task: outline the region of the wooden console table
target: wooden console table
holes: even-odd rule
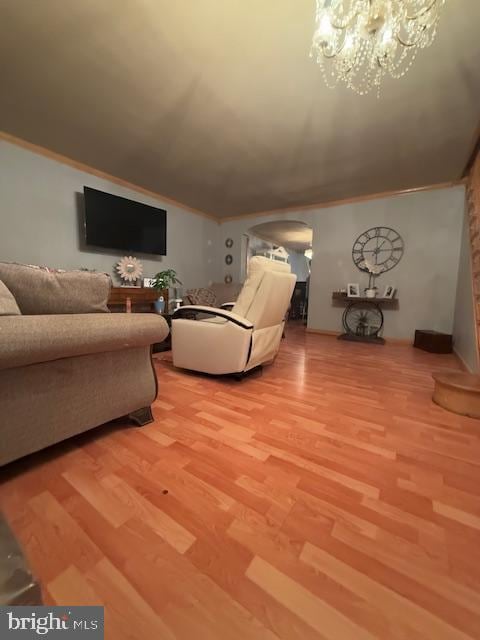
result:
[[[381,306],[385,306],[391,308],[398,308],[398,298],[388,298],[378,297],[374,298],[364,297],[349,297],[344,293],[336,291],[332,293],[332,300],[335,306],[346,306],[345,310],[343,314],[342,323],[345,331],[338,339],[379,344],[384,344],[385,340],[378,335],[382,330],[384,320]]]
[[[336,302],[340,302],[344,304],[348,303],[361,302],[370,302],[389,306],[394,308],[394,307],[398,306],[399,299],[394,297],[395,298],[385,298],[381,297],[369,298],[364,296],[360,297],[349,297],[344,293],[338,292],[336,291],[332,293],[332,301]]]
[[[159,298],[161,293],[155,289],[151,288],[131,287],[112,287],[107,304],[111,312],[155,312],[154,304]]]

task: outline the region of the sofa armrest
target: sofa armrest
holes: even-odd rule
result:
[[[164,318],[155,314],[75,314],[6,316],[0,317],[0,370],[40,363],[65,358],[146,346],[163,341],[169,333],[169,328]]]
[[[253,324],[241,316],[238,315],[224,309],[204,306],[196,305],[185,305],[175,311],[172,317],[172,321],[179,318],[183,318],[192,319],[190,315],[198,313],[222,318],[245,329],[249,330],[253,329]]]

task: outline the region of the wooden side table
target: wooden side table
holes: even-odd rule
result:
[[[158,313],[155,308],[154,303],[157,302],[162,292],[152,288],[130,287],[112,287],[107,305],[111,312],[118,313]],[[169,333],[166,339],[161,343],[155,343],[152,347],[154,353],[171,350],[171,333]],[[167,313],[162,313],[162,315],[171,329],[171,315]],[[168,305],[168,297],[164,291],[164,299]]]
[[[158,290],[152,288],[130,287],[112,287],[107,304],[111,312],[155,312],[154,304],[159,298],[161,294]]]

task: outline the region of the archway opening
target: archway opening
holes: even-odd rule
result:
[[[297,277],[297,281],[292,301],[290,315],[291,319],[301,319],[305,321],[307,317],[310,274],[312,255],[313,230],[307,223],[291,220],[276,220],[270,222],[259,224],[248,229],[244,265],[245,270],[249,259],[255,255],[262,255],[274,260],[281,260],[289,263],[292,271]]]

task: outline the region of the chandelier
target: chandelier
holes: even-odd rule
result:
[[[431,45],[435,37],[441,11],[446,0],[316,0],[316,28],[313,38],[311,54],[321,66],[327,86],[334,87],[340,81],[359,94],[364,95],[374,88],[379,92],[382,79],[388,72],[395,79],[405,75],[412,65],[419,50]]]

